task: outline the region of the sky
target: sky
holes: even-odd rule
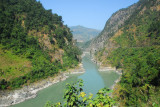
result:
[[[45,9],[52,9],[52,13],[56,13],[62,17],[65,25],[71,26],[75,26],[80,25],[85,27],[92,28],[100,30],[103,30],[104,27],[106,22],[111,16],[114,13],[120,9],[125,8],[139,1],[140,0],[38,0],[36,1],[40,1]]]

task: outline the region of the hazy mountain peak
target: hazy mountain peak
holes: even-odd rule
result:
[[[75,26],[72,26],[70,27],[73,32],[73,36],[75,40],[76,38],[78,42],[84,42],[88,41],[97,36],[98,36],[101,31],[96,29],[89,28],[79,25]]]

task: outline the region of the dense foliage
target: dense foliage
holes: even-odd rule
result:
[[[105,46],[107,47],[103,49],[102,50],[96,53],[97,59],[98,59],[103,62],[104,65],[110,65],[123,70],[123,74],[122,75],[121,80],[117,86],[119,88],[115,90],[116,94],[117,100],[120,104],[120,106],[156,106],[156,107],[160,106],[160,77],[160,40],[160,31],[159,27],[160,23],[160,9],[159,11],[160,4],[159,0],[140,0],[137,4],[138,7],[129,18],[125,23],[123,26],[119,27],[118,32],[116,32],[113,36],[109,38],[109,39],[107,43],[112,47]]]
[[[78,80],[78,82],[74,84],[70,85],[72,84],[66,84],[67,88],[65,92],[64,97],[65,102],[63,103],[57,102],[59,103],[54,104],[50,103],[51,102],[46,103],[45,107],[63,107],[61,106],[68,107],[96,107],[94,106],[99,107],[110,107],[114,105],[115,103],[115,101],[108,95],[111,91],[111,90],[106,88],[100,89],[95,98],[94,99],[93,94],[91,94],[87,96],[85,92],[84,93],[82,88],[83,84],[83,80]]]
[[[52,76],[62,70],[62,71],[70,67],[73,67],[78,64],[80,51],[77,47],[73,45],[72,37],[72,33],[68,27],[63,25],[62,17],[56,14],[52,14],[52,10],[45,10],[40,2],[38,2],[35,0],[0,0],[0,53],[1,51],[0,57],[4,60],[0,62],[0,89],[10,89],[17,88],[23,85],[23,84],[27,84],[49,76]],[[26,61],[29,65],[25,64],[21,65],[22,59]],[[25,68],[27,68],[28,72],[26,72]],[[5,57],[8,59],[4,59],[3,57]]]
[[[144,48],[119,48],[112,52],[108,59],[112,64],[112,65],[117,67],[118,68],[123,68],[123,74],[121,78],[121,80],[119,84],[121,87],[119,90],[118,99],[124,103],[128,106],[138,106],[147,104],[151,105],[155,104],[159,104],[160,100],[159,96],[157,95],[160,95],[159,91],[160,87],[160,47],[148,47]],[[153,103],[148,103],[151,102]]]

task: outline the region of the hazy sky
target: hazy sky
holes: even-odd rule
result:
[[[52,9],[52,12],[62,16],[63,20],[65,25],[72,26],[81,25],[89,28],[93,28],[102,30],[104,27],[106,22],[111,15],[118,10],[122,8],[125,8],[139,1],[140,0],[38,0],[36,1],[40,1],[43,5],[45,9]]]

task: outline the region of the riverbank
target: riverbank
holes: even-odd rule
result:
[[[114,81],[114,84],[109,88],[113,90],[116,84],[121,80],[122,70],[123,69],[116,69],[116,67],[111,67],[107,66],[109,67],[100,66],[98,70],[100,72],[106,72],[113,71],[117,73],[118,75],[119,73],[119,78],[118,79]]]
[[[119,76],[119,78],[118,79],[114,81],[114,84],[109,88],[113,90],[116,84],[121,80],[122,70],[123,69],[117,69],[114,67],[106,67],[100,66],[98,70],[100,72],[107,72],[111,71],[116,72]]]
[[[38,81],[38,82],[33,83],[28,86],[24,86],[23,88],[11,91],[0,91],[0,107],[4,107],[9,106],[20,103],[28,99],[35,98],[37,96],[37,92],[52,85],[65,80],[69,77],[68,74],[77,74],[84,73],[85,71],[82,64],[78,64],[80,65],[76,67],[77,68],[66,70],[68,71],[62,72],[58,74],[53,77],[50,77],[46,79]]]
[[[98,70],[100,72],[106,72],[113,71],[120,75],[118,79],[114,81],[114,84],[109,88],[113,90],[116,84],[121,80],[122,70],[123,69],[116,69],[116,67],[106,67],[100,66]]]
[[[100,72],[113,71],[114,71],[120,75],[122,75],[122,69],[116,69],[116,67],[107,66],[109,67],[107,67],[101,66],[100,65],[98,71]]]
[[[114,71],[120,75],[122,75],[122,69],[116,69],[116,67],[106,66],[102,66],[102,63],[98,61],[92,56],[91,61],[92,59],[92,62],[96,63],[99,68],[98,69],[99,72]]]
[[[91,57],[92,62],[96,63],[99,68],[98,71],[101,72],[106,72],[113,71],[120,75],[118,79],[114,81],[114,84],[109,88],[113,90],[117,83],[121,80],[122,70],[123,69],[116,69],[116,67],[106,66],[102,66],[102,63],[96,60],[92,54],[92,59]]]

